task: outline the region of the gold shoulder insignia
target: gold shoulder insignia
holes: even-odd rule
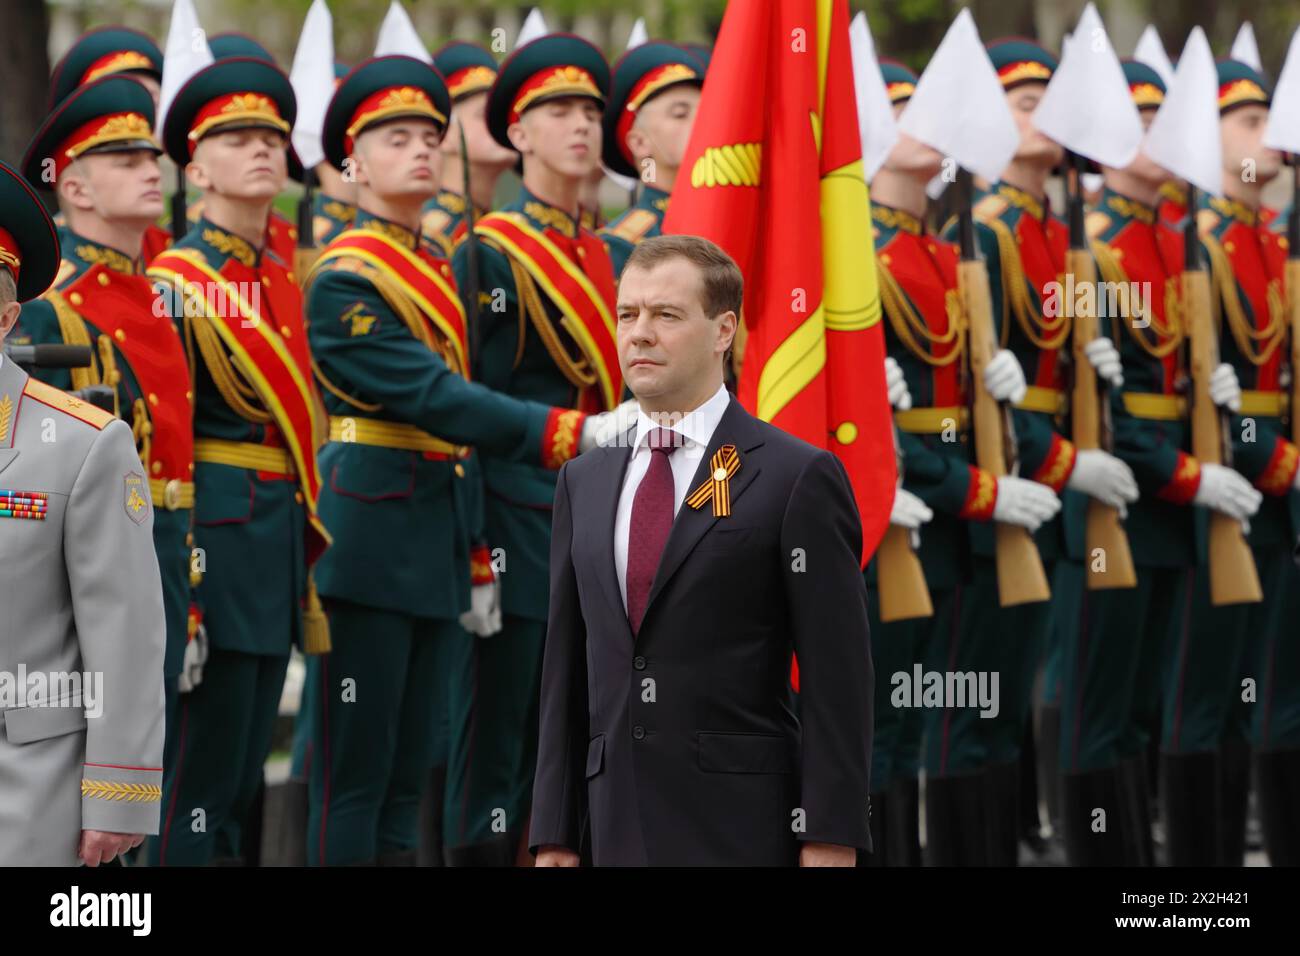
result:
[[[446,191],[441,191],[436,198],[436,203],[448,212],[456,215],[463,214],[465,210],[465,199],[460,195]]]
[[[56,289],[60,287],[76,272],[77,268],[76,264],[66,258],[61,260],[59,268],[51,288]]]
[[[638,243],[643,237],[658,221],[658,217],[647,209],[631,209],[626,212],[610,225],[601,231],[634,244]]]
[[[1009,208],[1009,204],[1003,197],[996,195],[988,195],[976,202],[972,208],[973,217],[981,221],[987,221],[999,218]]]
[[[101,430],[116,419],[114,415],[63,391],[29,377],[23,393],[38,401]]]
[[[1111,220],[1109,215],[1099,210],[1094,210],[1086,214],[1085,219],[1085,227],[1087,235],[1091,238],[1097,238],[1107,229],[1110,224]]]
[[[421,222],[423,234],[427,237],[444,233],[452,218],[450,214],[442,209],[432,209],[424,213]]]

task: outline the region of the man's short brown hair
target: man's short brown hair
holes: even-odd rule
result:
[[[649,271],[664,262],[676,258],[686,259],[696,267],[701,276],[701,304],[706,317],[713,318],[730,311],[739,316],[743,297],[743,275],[734,260],[720,247],[706,238],[688,235],[661,235],[644,240],[635,247],[624,267],[624,271],[633,267]]]

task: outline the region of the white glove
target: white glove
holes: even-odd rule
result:
[[[900,487],[896,489],[890,519],[891,524],[912,530],[916,529],[933,518],[933,512],[920,498]]]
[[[1199,485],[1192,503],[1219,511],[1243,522],[1256,513],[1262,502],[1262,494],[1241,475],[1230,467],[1202,462]]]
[[[1126,505],[1136,501],[1139,496],[1137,483],[1130,467],[1118,458],[1102,450],[1094,449],[1077,451],[1075,464],[1068,481],[1068,487],[1086,494],[1110,506],[1120,510],[1121,516],[1126,513]]]
[[[1044,522],[1051,519],[1061,508],[1060,500],[1052,489],[1045,485],[1034,481],[1013,476],[997,477],[997,493],[992,520],[1019,526],[1034,532]]]
[[[1211,399],[1216,405],[1227,408],[1234,412],[1239,412],[1241,405],[1241,389],[1235,371],[1229,363],[1221,363],[1212,373],[1209,385],[1209,392]]]
[[[186,643],[183,659],[182,670],[178,678],[178,693],[189,693],[201,683],[204,666],[208,658],[209,644],[205,626],[200,623],[193,638]]]
[[[639,408],[638,401],[634,398],[622,403],[611,411],[590,415],[584,420],[579,442],[579,452],[585,452],[599,445],[607,445],[618,439],[636,422]]]
[[[489,637],[501,630],[502,622],[499,595],[499,582],[493,581],[471,586],[471,609],[459,615],[459,622],[466,630],[478,637]]]
[[[1026,384],[1023,371],[1018,360],[1010,350],[1000,349],[985,366],[983,372],[983,381],[985,388],[994,399],[999,402],[1005,401],[1020,402],[1026,394]]]
[[[1121,357],[1117,349],[1110,339],[1104,336],[1099,336],[1084,346],[1085,354],[1098,376],[1107,381],[1111,387],[1117,388],[1121,386],[1123,381]]]
[[[899,410],[911,409],[912,403],[904,372],[893,357],[885,356],[885,375],[889,402],[892,407]]]

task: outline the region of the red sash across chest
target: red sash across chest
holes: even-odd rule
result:
[[[271,415],[292,457],[309,515],[308,562],[313,563],[330,540],[315,512],[321,483],[316,457],[317,442],[326,434],[322,406],[313,386],[308,345],[302,318],[302,292],[290,279],[287,270],[271,257],[264,257],[256,268],[230,257],[218,272],[197,251],[172,249],[158,257],[149,272],[152,277],[184,291],[188,310],[198,310],[207,318]]]
[[[957,259],[955,247],[930,237],[899,231],[889,243],[881,249],[882,263],[887,258],[887,269],[924,320],[931,335],[941,337],[950,331],[949,301],[957,292]],[[936,406],[955,406],[963,403],[958,372],[960,363],[952,362],[947,364],[933,367],[933,389],[932,404]],[[959,345],[955,338],[950,344],[932,345],[932,357],[943,358]]]
[[[571,320],[565,326],[598,378],[600,407],[611,410],[620,400],[623,386],[616,345],[615,306],[616,289],[611,261],[602,240],[584,227],[571,239],[552,229],[537,230],[521,214],[499,212],[486,215],[476,223],[476,233],[492,241],[523,266],[549,299]]]
[[[1041,303],[1050,284],[1061,282],[1065,269],[1065,258],[1068,247],[1068,236],[1064,226],[1060,221],[1050,217],[1045,221],[1023,212],[1018,219],[1015,233],[1023,270],[1027,281],[1033,290],[1034,300]],[[1059,349],[1040,349],[1032,384],[1050,388],[1058,388],[1062,386],[1058,357]]]
[[[174,324],[166,313],[155,309],[157,297],[147,276],[119,273],[97,264],[60,292],[86,321],[110,338],[124,356],[147,404],[153,431],[150,440],[151,478],[192,480],[193,444],[193,404],[185,350]],[[130,423],[130,409],[122,409],[123,416]]]
[[[343,257],[358,259],[376,269],[391,281],[414,303],[422,318],[437,338],[450,344],[458,367],[453,370],[469,378],[467,324],[463,306],[453,284],[450,267],[446,261],[424,250],[416,252],[373,230],[351,229],[339,235],[322,253],[317,265]]]

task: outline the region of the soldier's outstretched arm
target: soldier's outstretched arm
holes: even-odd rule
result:
[[[115,419],[96,436],[70,493],[64,527],[64,547],[76,631],[84,672],[96,676],[101,700],[88,701],[85,759],[82,783],[82,829],[134,834],[156,834],[159,828],[164,730],[163,666],[166,631],[159,569],[152,540],[153,508],[129,426]]]
[[[321,274],[312,284],[308,300],[309,332],[312,354],[328,383],[360,401],[383,405],[382,417],[408,423],[448,441],[474,446],[492,454],[556,468],[578,453],[584,413],[571,409],[563,409],[512,398],[462,377],[413,335],[393,312],[371,282],[356,272],[332,270]]]

